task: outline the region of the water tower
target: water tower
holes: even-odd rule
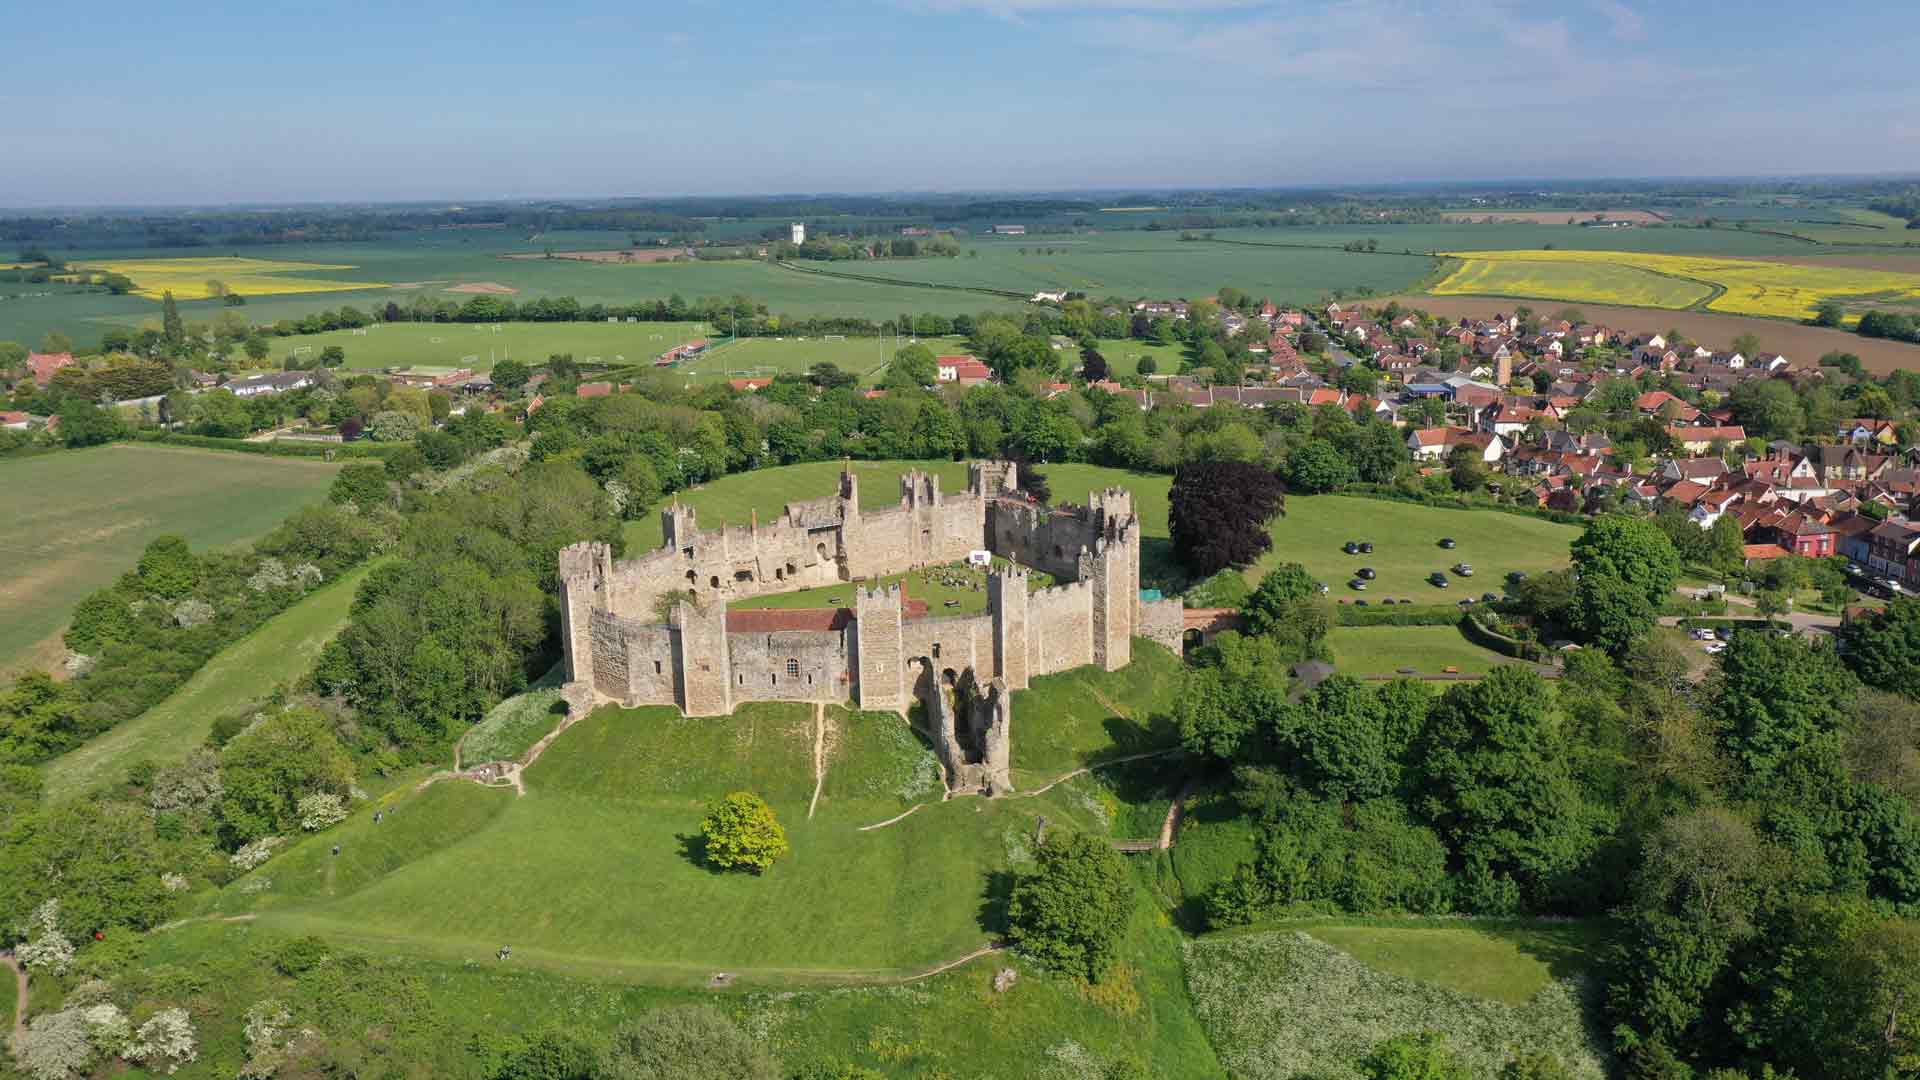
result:
[[[795,245],[802,245],[805,241],[805,236],[806,228],[804,223],[800,222],[795,222],[790,224],[790,230],[791,242]]]

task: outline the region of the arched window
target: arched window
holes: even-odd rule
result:
[[[710,587],[714,589],[720,588],[720,578],[716,575],[710,578]]]
[[[821,542],[816,545],[817,554],[823,560],[827,558],[827,549],[825,543]]]
[[[941,654],[941,648],[940,643],[936,642],[932,644],[931,655],[933,659],[939,659]]]
[[[797,676],[799,673],[799,665],[796,658],[788,658],[785,663],[786,673],[790,676]]]
[[[694,585],[697,581],[697,573],[693,570],[688,570],[686,573],[686,578],[689,585]]]
[[[785,572],[783,568],[776,567],[775,572],[775,577],[776,581],[784,581],[785,577]]]

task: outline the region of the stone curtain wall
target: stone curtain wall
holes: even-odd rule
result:
[[[569,682],[624,705],[676,704],[690,715],[724,715],[742,700],[843,701],[852,695],[864,709],[905,711],[914,698],[922,660],[937,676],[972,671],[1009,689],[1025,688],[1033,677],[1094,663],[1112,671],[1129,663],[1133,634],[1145,634],[1177,650],[1182,634],[1177,600],[1145,605],[1139,599],[1140,538],[1129,492],[1112,488],[1095,494],[1086,506],[1048,509],[1006,495],[1018,476],[1010,462],[970,463],[968,492],[943,494],[937,477],[914,470],[902,477],[900,505],[862,513],[855,475],[844,474],[836,496],[788,504],[779,520],[699,531],[693,510],[676,504],[662,511],[664,546],[635,560],[613,561],[605,544],[577,544],[561,552],[563,641]],[[980,547],[1066,579],[1057,586],[1033,592],[1023,565],[989,575],[986,615],[905,619],[900,588],[872,589],[847,581],[957,561]],[[840,585],[853,590],[853,621],[844,629],[728,632],[726,601],[816,585]],[[664,623],[661,602],[679,596]]]

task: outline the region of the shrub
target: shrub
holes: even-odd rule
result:
[[[1396,1036],[1383,1042],[1362,1063],[1362,1072],[1372,1080],[1472,1080],[1472,1073],[1447,1046],[1445,1036],[1436,1031],[1428,1030],[1421,1033]]]
[[[729,793],[711,806],[701,826],[705,859],[709,864],[724,869],[749,869],[757,873],[769,869],[777,859],[791,850],[784,829],[779,823],[771,807],[758,795],[747,791]]]
[[[747,1035],[715,1008],[697,1005],[653,1009],[623,1024],[616,1033],[603,1074],[611,1080],[707,1080],[718,1076],[732,1080],[777,1080],[780,1070],[760,1042]]]
[[[301,798],[296,806],[301,829],[312,832],[321,831],[343,820],[348,815],[341,796],[328,792],[319,792]]]
[[[176,1007],[161,1010],[140,1026],[123,1055],[129,1059],[171,1075],[183,1064],[191,1063],[197,1059],[195,1031],[186,1009]]]

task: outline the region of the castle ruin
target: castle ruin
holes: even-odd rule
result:
[[[877,510],[861,508],[856,475],[844,471],[835,496],[788,504],[777,520],[699,531],[692,508],[676,504],[662,510],[663,546],[633,559],[613,560],[605,543],[574,544],[559,553],[564,660],[574,694],[625,705],[675,705],[691,716],[723,716],[745,701],[855,702],[860,709],[905,712],[917,696],[928,700],[930,723],[940,723],[928,689],[961,696],[961,703],[944,702],[957,745],[940,749],[952,781],[971,776],[970,786],[1006,787],[1006,700],[1035,677],[1091,663],[1113,671],[1130,663],[1132,637],[1145,636],[1178,651],[1183,623],[1178,600],[1143,601],[1139,592],[1140,526],[1128,491],[1112,487],[1092,495],[1087,506],[1042,507],[1019,495],[1017,468],[1012,462],[969,462],[966,492],[943,493],[937,476],[915,470],[900,477],[900,502]],[[986,613],[938,616],[894,585],[869,588],[861,582],[959,561],[983,549],[1015,565],[988,573]],[[852,604],[818,609],[729,609],[729,601],[817,586],[845,584]],[[1032,589],[1029,568],[1052,574],[1061,584]],[[1002,718],[975,728],[979,707]]]

